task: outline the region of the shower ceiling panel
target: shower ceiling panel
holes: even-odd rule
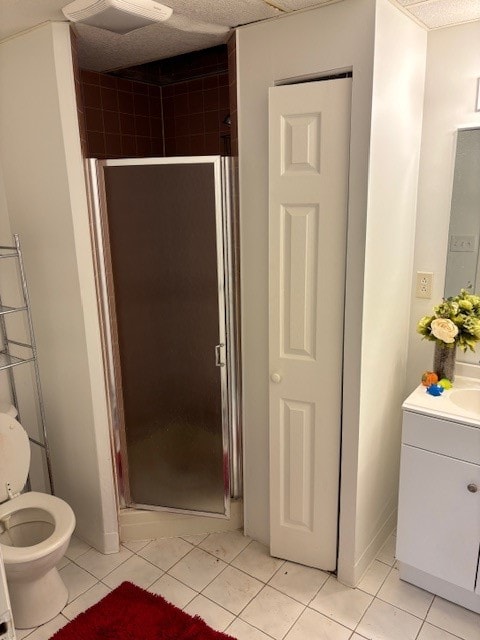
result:
[[[178,30],[161,23],[142,28],[123,36],[85,25],[75,26],[79,37],[79,54],[81,66],[92,70],[103,71],[144,63],[214,46],[225,42],[226,37],[190,33]],[[290,12],[333,3],[340,0],[221,0],[195,0],[162,0],[178,14],[206,22],[232,27],[277,17]],[[393,4],[417,22],[429,29],[453,25],[480,19],[480,0],[390,0]],[[0,0],[0,40],[46,21],[65,21],[61,8],[68,4],[68,0]]]

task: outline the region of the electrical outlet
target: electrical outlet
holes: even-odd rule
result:
[[[433,272],[425,272],[419,271],[416,275],[416,298],[430,299],[432,298],[433,278]]]

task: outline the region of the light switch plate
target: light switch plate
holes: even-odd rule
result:
[[[477,245],[477,237],[474,235],[452,235],[450,238],[450,252],[475,252]]]

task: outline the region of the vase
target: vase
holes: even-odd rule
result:
[[[435,343],[433,371],[438,375],[439,380],[446,378],[452,382],[454,381],[456,354],[456,344],[454,343],[450,345]]]

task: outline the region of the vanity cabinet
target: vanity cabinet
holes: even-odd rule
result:
[[[405,410],[403,422],[397,543],[397,555],[401,578],[480,613],[480,571],[479,564],[480,542],[480,428],[416,413]]]

